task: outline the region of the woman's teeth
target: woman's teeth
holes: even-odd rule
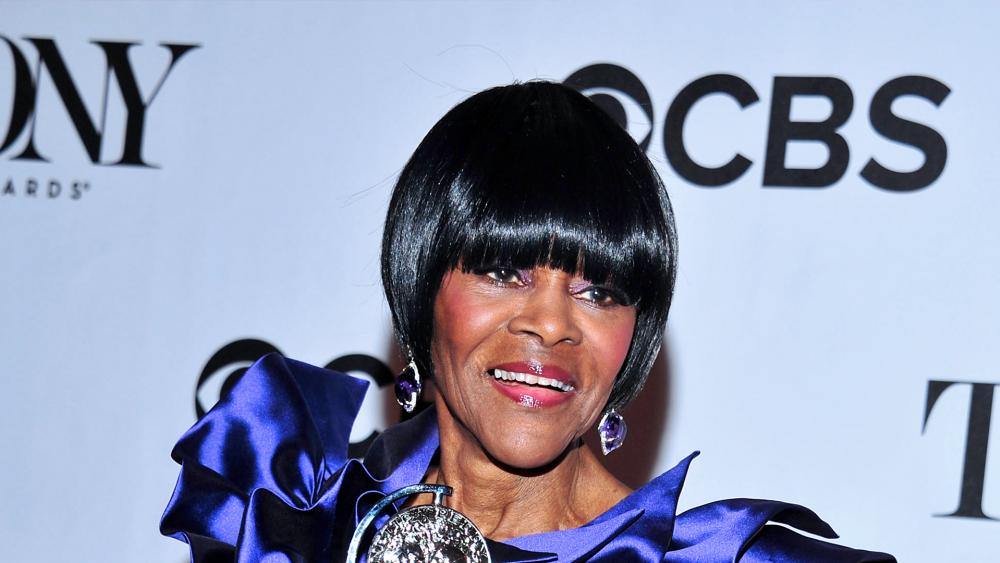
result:
[[[539,376],[538,375],[507,371],[499,369],[493,369],[492,374],[496,379],[505,381],[525,383],[530,385],[547,386],[565,392],[573,391],[575,387],[557,380]]]

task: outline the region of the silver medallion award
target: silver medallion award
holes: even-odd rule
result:
[[[434,504],[406,508],[395,515],[377,532],[367,553],[367,561],[373,563],[490,563],[490,557],[484,537],[470,520],[461,513],[442,505],[443,496],[451,494],[452,489],[444,485],[429,485],[421,484],[402,488],[385,497],[371,509],[359,523],[353,535],[348,552],[347,563],[356,563],[360,543],[366,529],[382,510],[397,499],[414,494],[434,493]]]

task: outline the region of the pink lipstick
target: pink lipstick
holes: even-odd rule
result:
[[[509,398],[522,406],[533,408],[543,408],[557,405],[571,398],[576,388],[574,380],[570,374],[558,366],[545,365],[535,359],[524,362],[512,362],[499,365],[487,371],[487,375],[491,376],[491,382],[496,389]]]

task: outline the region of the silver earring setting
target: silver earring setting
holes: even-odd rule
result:
[[[397,377],[394,388],[396,401],[407,413],[412,413],[416,406],[418,398],[422,391],[422,386],[419,372],[415,361],[411,359],[409,363]]]
[[[605,456],[620,447],[623,443],[627,433],[627,426],[623,417],[615,409],[609,409],[602,417],[598,427],[602,451]]]

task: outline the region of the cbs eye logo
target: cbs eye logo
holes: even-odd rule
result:
[[[255,339],[240,339],[225,345],[212,355],[200,373],[195,389],[194,404],[196,415],[199,419],[233,388],[250,366],[260,358],[270,353],[282,353],[277,347],[266,341]],[[370,380],[374,384],[369,388],[368,395],[381,396],[386,391],[390,392],[394,381],[393,373],[385,363],[374,357],[362,354],[349,354],[333,359],[323,367],[336,371],[347,373]],[[379,433],[374,427],[361,441],[351,441],[348,452],[351,457],[362,457]],[[391,400],[379,401],[387,405]],[[357,435],[352,428],[352,435]]]
[[[563,83],[583,93],[599,107],[611,116],[613,120],[632,135],[644,151],[648,151],[653,129],[653,107],[648,91],[639,78],[629,70],[613,64],[601,63],[585,67],[573,73]],[[636,118],[640,115],[644,117],[644,123],[637,123]],[[616,96],[609,92],[623,93],[627,98]],[[636,127],[640,129],[639,133],[633,132]]]
[[[832,76],[774,76],[772,86],[764,148],[763,188],[825,188],[845,177],[851,154],[848,139],[839,132],[854,111],[855,97],[847,81]],[[896,169],[872,155],[859,172],[859,176],[875,187],[894,192],[911,192],[927,187],[939,178],[944,171],[948,153],[947,142],[937,130],[894,112],[893,103],[902,98],[917,98],[917,110],[926,111],[926,104],[939,108],[952,91],[943,83],[929,76],[903,75],[889,80],[876,90],[868,106],[868,120],[873,132],[884,140],[897,143],[922,154],[923,163],[915,169]],[[678,175],[696,186],[710,188],[728,185],[745,175],[755,162],[734,149],[732,158],[720,166],[706,166],[688,151],[683,134],[688,115],[697,103],[708,96],[723,95],[736,104],[740,112],[753,111],[760,98],[753,86],[739,76],[721,73],[701,77],[685,85],[670,103],[662,127],[663,148],[667,161]],[[649,92],[636,75],[623,67],[607,63],[597,63],[574,71],[563,83],[586,95],[630,133],[647,153],[654,126],[654,113]],[[815,168],[787,166],[786,159],[789,144],[802,142],[826,148],[826,162]],[[792,119],[791,109],[794,98],[826,98],[831,108],[829,115],[821,120]],[[730,136],[721,131],[715,136],[725,144]]]

